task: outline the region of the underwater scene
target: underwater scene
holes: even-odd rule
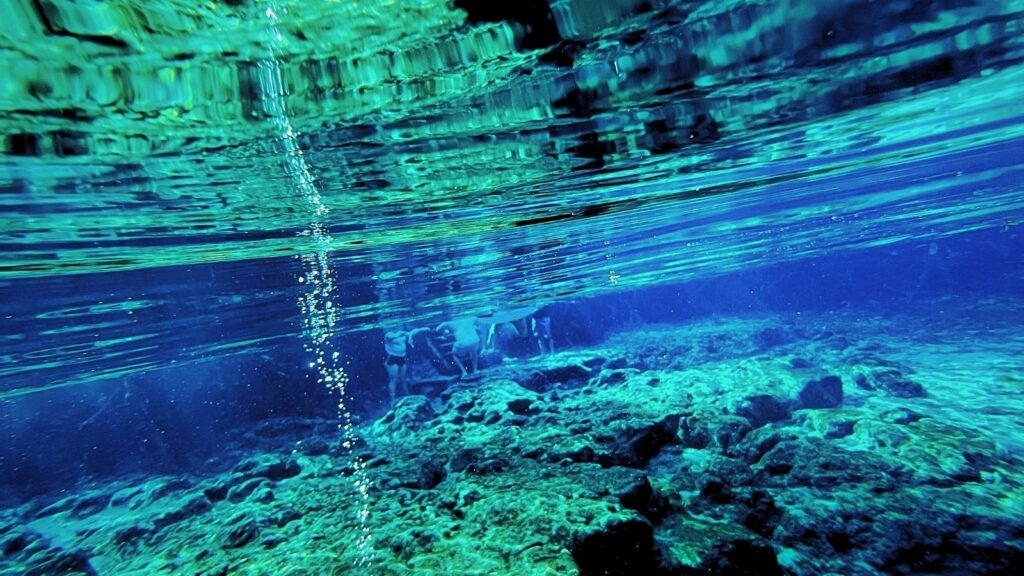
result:
[[[680,576],[1017,575],[1024,567],[1024,0],[165,0],[0,0],[0,576],[457,575]]]

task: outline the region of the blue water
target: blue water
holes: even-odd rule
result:
[[[2,37],[13,80],[0,105],[6,137],[0,171],[0,574],[1016,574],[1024,559],[1024,116],[1020,2],[606,2],[473,3],[221,3],[189,10],[185,25],[150,7],[112,17],[101,8],[27,6]],[[419,329],[406,348],[398,399],[389,394],[388,332]],[[479,341],[462,352],[439,324],[469,320]],[[550,318],[550,341],[534,327]]]

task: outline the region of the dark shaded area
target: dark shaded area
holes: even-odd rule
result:
[[[779,564],[773,549],[768,544],[745,540],[723,542],[716,545],[714,551],[693,574],[714,574],[720,576],[783,576],[785,573]]]
[[[749,421],[752,428],[758,428],[776,422],[787,420],[791,414],[791,407],[788,401],[769,395],[761,395],[750,396],[736,413]]]
[[[644,475],[640,482],[631,487],[619,496],[620,502],[623,507],[637,511],[655,526],[672,513],[672,505],[669,497],[653,488],[648,478]]]
[[[75,131],[59,131],[52,134],[53,141],[54,153],[59,156],[81,156],[88,155],[90,151],[88,143],[88,135],[84,133]]]
[[[606,157],[614,153],[615,149],[614,143],[606,140],[602,140],[598,133],[593,132],[583,135],[579,140],[579,143],[569,148],[568,151],[577,157],[587,161],[582,164],[574,166],[571,170],[595,170],[604,168],[607,162]]]
[[[120,50],[128,50],[131,46],[121,39],[110,36],[105,36],[73,33],[61,27],[54,23],[53,13],[57,9],[51,4],[43,0],[32,0],[32,5],[35,9],[37,15],[40,22],[45,28],[49,34],[57,36],[63,36]]]
[[[39,156],[42,152],[41,140],[38,134],[25,133],[19,134],[11,134],[7,136],[7,153],[16,156]]]
[[[607,466],[613,465],[639,468],[643,468],[667,446],[677,443],[678,439],[674,431],[678,428],[679,416],[669,416],[651,425],[624,431],[612,447],[609,456],[597,459],[601,464]]]
[[[587,45],[584,41],[573,39],[561,41],[552,49],[544,53],[538,58],[538,62],[544,64],[548,64],[560,67],[569,68],[573,67],[578,56],[583,52]]]
[[[597,104],[601,98],[601,94],[596,89],[590,88],[585,88],[573,87],[567,91],[564,95],[552,101],[552,106],[557,110],[565,110],[561,115],[578,118],[589,118],[599,111]]]
[[[633,576],[641,574],[654,576],[661,573],[652,527],[648,522],[638,519],[630,519],[621,521],[593,532],[579,535],[573,543],[570,550],[580,570],[580,576]]]
[[[514,2],[495,2],[488,0],[455,0],[454,5],[467,12],[467,23],[473,24],[487,22],[498,22],[507,21],[517,26],[521,32],[521,36],[517,35],[517,48],[529,50],[552,46],[561,40],[555,20],[547,0],[525,0]]]
[[[833,408],[840,406],[843,400],[842,378],[834,375],[830,375],[823,378],[807,382],[798,394],[798,401],[801,407],[814,409]]]
[[[10,530],[5,527],[0,529],[0,549],[3,555],[0,559],[8,562],[21,561],[25,567],[24,576],[49,576],[61,574],[83,574],[87,576],[98,576],[98,572],[91,564],[91,552],[87,550],[69,549],[54,544],[34,530],[25,528]]]
[[[985,574],[991,576],[1007,576],[1016,575],[1024,565],[1024,552],[1008,546],[990,546],[966,544],[958,539],[956,534],[950,533],[941,538],[938,542],[917,542],[896,550],[883,567],[886,573],[899,575],[968,573],[973,574]]]
[[[708,113],[701,113],[696,116],[688,131],[688,139],[692,142],[704,144],[710,143],[719,139],[719,123]]]

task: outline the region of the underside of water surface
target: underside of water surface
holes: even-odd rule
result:
[[[142,1],[0,0],[0,575],[625,575],[1017,574],[1024,560],[1024,2],[931,0],[594,0]]]

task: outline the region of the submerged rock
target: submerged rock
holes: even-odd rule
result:
[[[838,376],[830,375],[820,379],[808,381],[799,392],[797,401],[800,407],[814,409],[826,409],[839,407],[843,400],[843,392],[842,381]]]
[[[277,481],[296,476],[301,472],[301,467],[294,458],[275,454],[262,454],[262,455],[244,460],[234,468],[233,472],[243,479],[262,477],[270,480]]]
[[[537,401],[530,398],[519,398],[510,401],[506,404],[509,411],[514,414],[522,416],[528,416],[537,414],[541,410],[535,405]]]
[[[33,564],[24,572],[24,576],[49,576],[57,574],[82,574],[90,576],[98,576],[98,573],[92,565],[89,556],[85,551],[79,550],[68,551],[62,548],[51,548],[40,558],[38,554],[32,558]]]
[[[237,503],[244,500],[257,489],[269,486],[270,482],[267,478],[257,477],[245,481],[232,487],[226,494],[227,500],[233,503]]]
[[[66,499],[49,509],[73,521],[77,536],[106,561],[109,553],[145,573],[162,569],[136,559],[163,553],[188,537],[210,544],[165,568],[198,574],[233,573],[246,564],[292,562],[294,547],[353,541],[361,529],[352,507],[362,502],[357,486],[367,486],[374,507],[364,523],[381,558],[381,573],[464,573],[688,576],[782,574],[813,574],[894,573],[1012,574],[1024,529],[1007,520],[1013,500],[1005,498],[986,520],[986,507],[1007,492],[1012,453],[949,420],[947,411],[925,416],[899,406],[912,403],[867,397],[855,388],[854,374],[830,375],[820,367],[835,361],[815,345],[786,351],[815,359],[815,365],[789,364],[769,355],[697,365],[691,355],[677,368],[640,373],[619,354],[564,370],[569,379],[541,394],[505,377],[452,385],[440,398],[406,396],[373,425],[357,427],[358,447],[310,458],[268,453],[242,461],[231,472],[201,481],[202,497],[186,481],[122,483],[110,488],[112,507],[133,506],[130,517],[104,529],[88,512],[103,510],[105,497],[95,492]],[[45,541],[14,520],[0,532],[0,560],[51,555]],[[877,358],[860,363],[867,388],[886,394],[884,373],[912,374],[911,369]],[[324,569],[352,573],[358,559],[343,546]],[[742,338],[717,339],[722,354],[750,353],[749,329]],[[674,347],[658,342],[645,351],[645,362],[670,363]],[[306,437],[296,451],[322,455],[317,439],[339,441],[335,432]],[[280,572],[310,573],[309,565],[287,565]],[[238,514],[227,521],[205,512],[214,509]],[[540,370],[552,379],[558,367]],[[282,481],[303,473],[303,482]]]
[[[816,367],[811,361],[801,357],[792,357],[789,362],[791,368],[798,370],[808,369]]]
[[[421,395],[410,395],[398,398],[392,408],[381,418],[374,422],[371,428],[371,433],[378,437],[387,437],[409,433],[420,429],[436,414],[429,398]]]
[[[614,519],[598,529],[578,534],[574,537],[570,551],[579,568],[579,576],[629,576],[658,574],[660,565],[659,554],[655,545],[653,528],[650,523],[640,518]]]
[[[225,548],[238,548],[244,546],[256,538],[260,534],[260,529],[257,523],[254,519],[246,517],[240,517],[233,520],[233,523],[221,533],[222,546]]]
[[[623,507],[638,512],[654,525],[658,523],[671,513],[672,507],[669,498],[654,488],[646,476],[642,476],[637,483],[631,486],[624,492],[619,495],[619,500]]]
[[[712,437],[711,442],[711,446],[716,449],[719,454],[729,454],[732,448],[737,445],[751,432],[752,428],[750,421],[742,416],[728,415],[722,415],[709,425],[714,427],[711,432]]]
[[[116,531],[113,540],[116,546],[133,548],[138,545],[139,541],[149,537],[153,532],[152,528],[138,524],[132,524]]]
[[[786,574],[778,562],[775,552],[770,546],[763,542],[751,540],[737,540],[718,543],[709,556],[705,558],[696,571],[701,574],[713,574],[717,576],[782,576]]]
[[[426,460],[419,468],[419,473],[411,487],[427,490],[434,488],[444,481],[447,476],[447,471],[442,463],[431,460]]]
[[[209,500],[203,496],[194,496],[175,507],[175,508],[156,517],[153,524],[158,531],[170,525],[198,515],[210,510],[212,506]]]
[[[881,414],[882,420],[896,424],[903,425],[908,425],[925,418],[925,416],[909,409],[900,407],[885,412]]]
[[[871,490],[876,494],[893,490],[912,476],[908,470],[893,464],[887,459],[872,452],[844,450],[827,441],[813,438],[808,438],[801,440],[786,440],[779,443],[766,453],[759,463],[762,473],[757,481],[763,486],[801,486],[821,488],[830,488],[842,486],[849,490]],[[863,485],[857,489],[853,485]]]
[[[752,342],[759,351],[767,351],[773,348],[794,342],[796,338],[789,329],[775,327],[770,327],[759,331],[752,335]]]
[[[30,536],[25,532],[17,531],[15,532],[6,532],[0,540],[0,553],[4,556],[11,556],[20,552],[26,548],[30,541]]]
[[[876,386],[894,396],[904,398],[913,398],[927,396],[924,387],[901,372],[892,370],[874,372],[873,376]]]
[[[0,563],[0,574],[19,574],[19,576],[51,576],[61,574],[75,574],[91,576],[97,576],[98,573],[91,563],[91,554],[84,549],[72,550],[54,545],[35,530],[18,530],[7,534],[0,541],[1,560],[5,563],[18,563],[24,569],[18,572],[8,572],[5,568],[5,564]]]
[[[225,499],[235,502],[240,502],[259,487],[278,481],[296,476],[301,472],[301,467],[294,458],[273,454],[261,454],[261,455],[244,460],[235,467],[230,475],[216,479],[213,483],[203,489],[204,496],[211,502],[218,502]]]
[[[859,364],[861,368],[854,378],[855,384],[861,389],[871,391],[880,391],[896,397],[907,398],[924,397],[926,393],[924,387],[910,377],[914,370],[898,362],[893,361],[871,354],[862,354],[851,359],[852,363]]]
[[[312,437],[312,438],[305,440],[300,443],[300,449],[303,454],[309,456],[318,456],[326,454],[330,452],[330,445],[328,441],[319,437]]]
[[[642,468],[666,446],[679,442],[676,432],[679,424],[679,416],[669,416],[659,421],[630,427],[617,435],[617,440],[612,444],[608,455],[597,460],[609,465],[617,465],[638,468]]]
[[[748,397],[737,411],[738,415],[744,417],[749,421],[752,428],[759,428],[771,423],[787,420],[791,417],[791,408],[789,402],[771,395],[760,394]]]
[[[766,538],[770,537],[778,525],[783,512],[776,506],[774,498],[765,491],[755,490],[748,495],[742,502],[747,509],[742,520],[743,525],[758,535]]]
[[[735,487],[749,485],[754,477],[754,472],[748,464],[739,458],[731,458],[715,454],[711,454],[694,465],[680,468],[673,477],[672,482],[673,486],[690,491],[704,492],[704,487],[713,482],[718,482],[727,487]]]
[[[593,370],[585,365],[574,363],[560,366],[552,366],[535,369],[525,374],[517,375],[512,378],[523,387],[536,392],[545,392],[557,385],[564,387],[574,387],[587,382],[593,374]]]
[[[108,506],[111,500],[111,494],[107,493],[94,493],[76,501],[70,512],[71,517],[82,517],[94,514],[103,510]]]
[[[111,503],[112,493],[99,491],[91,491],[84,494],[68,496],[41,509],[35,516],[42,517],[69,511],[70,518],[80,518],[94,514],[103,510]]]

